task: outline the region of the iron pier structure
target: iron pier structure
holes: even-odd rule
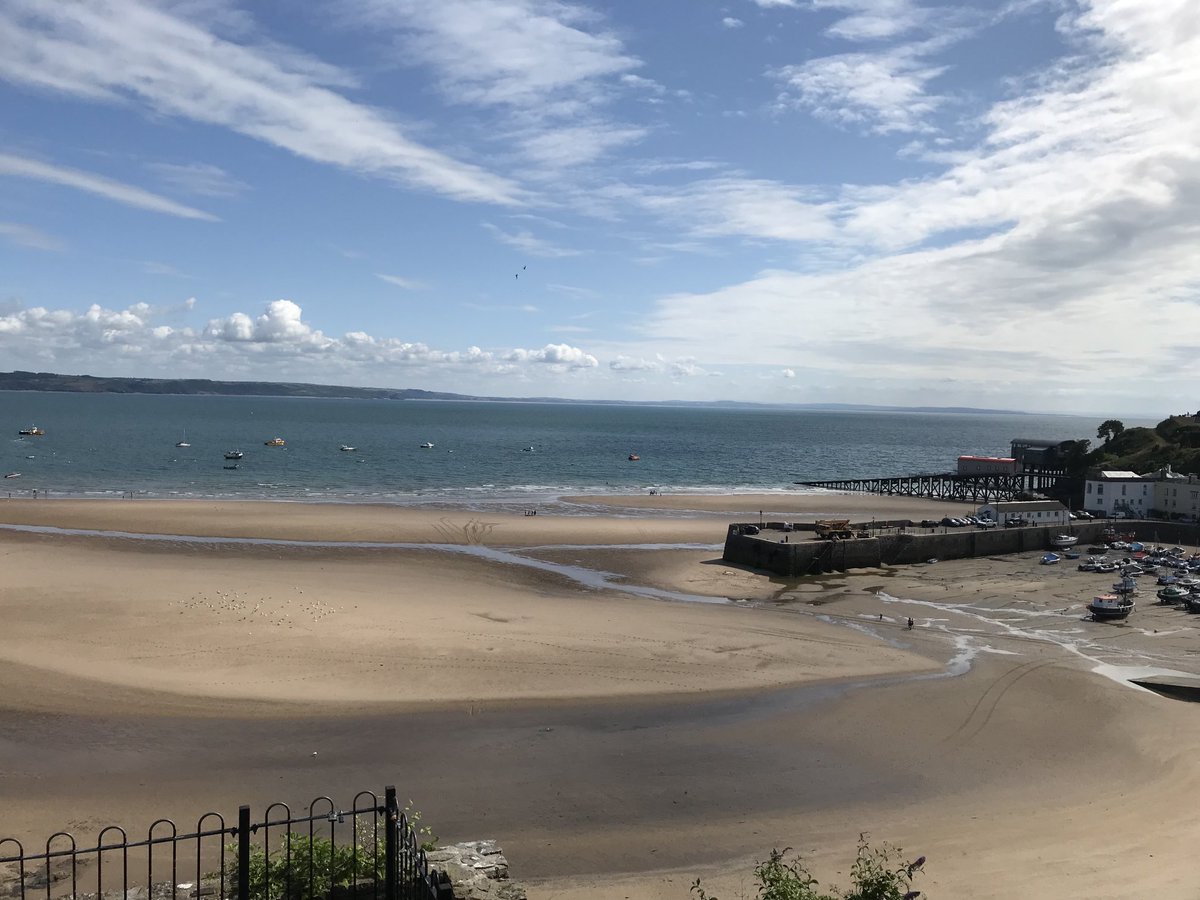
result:
[[[943,500],[982,503],[1013,500],[1032,493],[1054,493],[1066,475],[1062,472],[1042,470],[1016,473],[959,474],[951,473],[818,481],[798,481],[794,484],[843,491],[919,497]]]

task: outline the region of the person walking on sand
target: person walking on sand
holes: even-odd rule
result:
[[[912,617],[907,617],[907,626],[908,630],[913,630],[914,626],[914,621]]]

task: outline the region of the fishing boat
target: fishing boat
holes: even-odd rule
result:
[[[1096,594],[1087,607],[1094,620],[1104,620],[1109,621],[1126,619],[1132,611],[1135,605],[1134,601],[1126,596],[1119,596],[1115,594]]]
[[[1054,547],[1063,548],[1073,546],[1078,543],[1078,537],[1070,534],[1060,534],[1053,538],[1051,542]]]
[[[1157,596],[1160,602],[1167,604],[1174,604],[1182,601],[1186,601],[1189,595],[1189,590],[1173,585],[1168,585],[1157,592]]]
[[[227,460],[239,460],[244,457],[244,453],[239,450],[229,450],[224,453],[224,458]]]
[[[280,437],[275,437],[264,442],[264,446],[275,447],[282,447],[286,445],[286,441]]]
[[[45,436],[45,430],[38,426],[32,425],[31,427],[25,428],[19,430],[18,434],[24,436]]]
[[[1137,582],[1133,577],[1125,576],[1113,584],[1111,589],[1113,593],[1124,596],[1131,595],[1138,592],[1138,586]]]
[[[628,457],[628,461],[640,461],[640,456],[635,453],[630,453]]]
[[[422,449],[433,449],[435,445],[431,442],[428,441],[421,444],[420,447]]]

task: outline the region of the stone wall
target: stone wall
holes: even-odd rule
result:
[[[526,892],[522,884],[510,880],[507,860],[494,840],[480,840],[439,847],[426,853],[430,867],[446,872],[451,882],[454,900],[527,900]]]
[[[1064,531],[1063,526],[1034,526],[1015,528],[910,529],[843,541],[824,541],[809,539],[806,534],[771,528],[777,523],[766,523],[757,535],[742,534],[742,524],[731,525],[728,530],[723,556],[724,561],[764,570],[786,577],[795,577],[849,569],[920,563],[932,558],[955,559],[1047,550],[1052,549],[1052,539]],[[1200,545],[1200,526],[1151,521],[1095,520],[1071,523],[1070,529],[1082,545],[1100,541],[1105,530],[1111,526],[1122,532],[1133,532],[1139,540],[1154,543]]]

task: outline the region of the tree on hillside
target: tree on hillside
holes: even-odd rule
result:
[[[1124,432],[1125,427],[1121,421],[1112,419],[1103,422],[1097,430],[1097,438],[1103,439],[1106,445],[1114,438]]]

